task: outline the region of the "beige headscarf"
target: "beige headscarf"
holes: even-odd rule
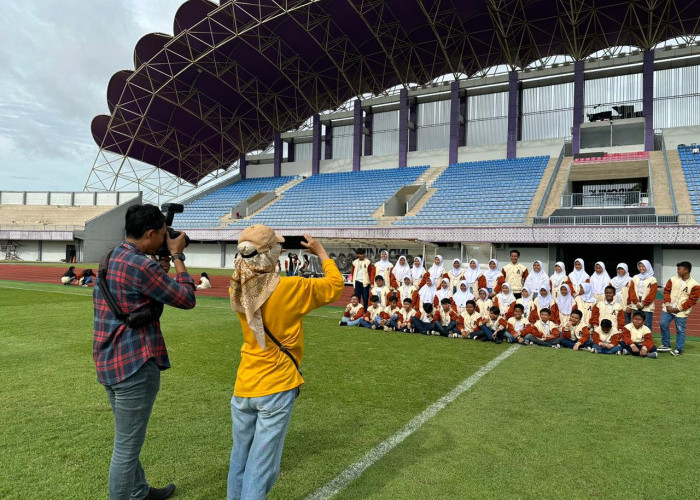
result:
[[[260,348],[264,350],[266,346],[266,339],[261,312],[261,308],[274,291],[280,280],[279,274],[275,272],[278,259],[281,252],[281,244],[274,244],[267,251],[248,258],[243,258],[242,255],[248,255],[256,251],[255,244],[242,240],[238,245],[239,254],[234,263],[234,271],[231,278],[231,307],[234,312],[243,312]]]

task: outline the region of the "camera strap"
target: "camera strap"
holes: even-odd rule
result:
[[[275,343],[279,350],[289,357],[293,363],[300,375],[302,375],[297,361],[288,349],[282,345],[263,323],[264,330],[268,337]]]
[[[109,287],[106,281],[106,276],[111,256],[115,249],[112,249],[111,251],[104,255],[100,263],[98,270],[99,288],[103,295],[112,314],[119,320],[128,324],[129,315],[122,312],[109,288]]]

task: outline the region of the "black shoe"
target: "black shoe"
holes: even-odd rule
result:
[[[675,349],[670,351],[670,354],[674,356],[678,356],[682,355],[682,351],[677,350],[679,349]]]
[[[171,483],[166,486],[162,488],[157,488],[149,487],[149,491],[144,500],[165,500],[171,497],[176,489],[175,485]]]
[[[501,344],[502,342],[502,341],[497,339],[493,341],[495,342],[493,343],[497,344]]]

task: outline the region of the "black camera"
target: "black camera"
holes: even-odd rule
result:
[[[165,219],[166,229],[170,238],[174,239],[180,236],[180,232],[175,230],[171,227],[175,213],[184,213],[184,207],[182,204],[170,203],[166,203],[161,206],[161,210],[165,215]],[[157,256],[170,256],[170,252],[167,246],[167,240],[164,240],[163,244],[156,253]],[[185,234],[185,246],[187,247],[190,242],[190,238]]]

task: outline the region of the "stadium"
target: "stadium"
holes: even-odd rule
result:
[[[281,269],[288,253],[303,254],[298,237],[307,232],[322,242],[352,286],[352,264],[361,248],[373,263],[385,249],[393,265],[401,255],[450,261],[507,264],[513,248],[529,270],[537,260],[549,276],[560,261],[572,272],[575,259],[604,264],[611,274],[624,261],[634,276],[639,261],[649,260],[659,284],[652,330],[658,346],[664,284],[675,276],[678,261],[700,266],[700,1],[384,0],[184,1],[172,20],[172,34],[146,33],[133,48],[134,69],[117,71],[105,85],[107,104],[89,124],[96,150],[94,165],[84,165],[86,183],[72,191],[0,191],[0,296],[4,304],[0,327],[7,334],[0,375],[15,382],[1,399],[5,435],[0,457],[9,467],[0,477],[2,498],[102,498],[106,490],[112,420],[108,405],[94,380],[88,342],[92,309],[90,290],[59,285],[66,265],[93,269],[103,254],[123,241],[125,212],[134,204],[176,202],[185,206],[172,223],[193,240],[185,252],[192,275],[209,272],[213,289],[200,291],[195,311],[166,310],[162,322],[174,366],[166,374],[142,457],[153,479],[179,481],[177,498],[224,498],[230,445],[230,400],[242,330],[228,306],[228,285],[242,229],[265,223],[287,238]],[[699,319],[696,311],[689,316],[684,356],[660,355],[656,361],[546,349],[453,341],[391,332],[336,327],[353,290],[348,285],[341,299],[306,318],[305,390],[295,409],[273,498],[698,498],[700,481],[692,461],[699,446],[697,400]],[[28,332],[47,332],[36,355],[27,343]],[[35,386],[36,374],[62,388]]]

